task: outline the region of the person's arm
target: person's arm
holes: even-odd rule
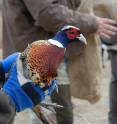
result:
[[[81,30],[82,32],[89,33],[95,32],[97,28],[97,24],[95,20],[95,17],[85,14],[80,13],[76,11],[70,9],[66,6],[62,5],[57,1],[59,0],[24,0],[24,2],[28,10],[31,14],[33,18],[35,21],[35,25],[43,27],[46,31],[54,32],[62,25],[67,24],[65,23],[70,23],[77,24]]]
[[[17,67],[16,63],[14,63],[9,74],[8,78],[5,83],[2,89],[2,91],[6,93],[13,102],[15,105],[17,112],[23,111],[24,109],[28,108],[32,108],[42,101],[44,100],[46,95],[51,95],[51,94],[57,87],[57,85],[56,80],[53,80],[51,84],[51,85],[48,86],[48,85],[43,89],[44,88],[40,88],[40,86],[36,84],[35,83],[30,81],[31,82],[28,82],[29,80],[24,84],[22,86],[22,81],[21,83],[19,79],[18,78],[18,74],[17,72],[19,71]]]

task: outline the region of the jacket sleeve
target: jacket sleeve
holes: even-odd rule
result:
[[[46,31],[50,31],[54,32],[55,31],[61,26],[67,23],[71,23],[76,24],[78,25],[82,32],[86,33],[90,33],[95,32],[97,28],[97,24],[94,17],[90,16],[89,15],[80,13],[74,10],[70,9],[66,6],[63,5],[58,2],[58,0],[24,0],[24,2],[28,10],[31,14],[33,18],[35,21],[35,25],[43,27]]]

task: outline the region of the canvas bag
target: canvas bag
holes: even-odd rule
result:
[[[67,66],[68,66],[67,70],[69,79],[70,80],[71,92],[72,96],[74,96],[81,99],[87,100],[92,103],[93,103],[97,102],[100,98],[100,92],[101,74],[102,63],[101,58],[101,44],[98,36],[93,34],[87,35],[84,34],[86,38],[88,43],[86,47],[81,54],[76,56],[72,56],[70,61],[69,62]],[[82,0],[82,2],[79,8],[78,7],[78,11],[85,13],[89,13],[92,12],[92,7],[91,2],[92,4],[91,0]],[[78,46],[74,45],[74,49],[73,50],[77,49],[77,47]]]

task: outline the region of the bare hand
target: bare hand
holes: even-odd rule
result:
[[[114,36],[117,32],[117,27],[114,26],[116,23],[117,25],[116,21],[115,21],[111,19],[97,17],[96,18],[98,24],[98,28],[96,33],[99,35],[101,36],[99,37],[103,37],[109,39],[110,39],[113,34]]]

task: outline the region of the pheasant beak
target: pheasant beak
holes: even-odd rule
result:
[[[87,45],[87,43],[86,38],[82,35],[84,34],[80,34],[80,35],[81,36],[77,37],[80,41],[86,45]]]

